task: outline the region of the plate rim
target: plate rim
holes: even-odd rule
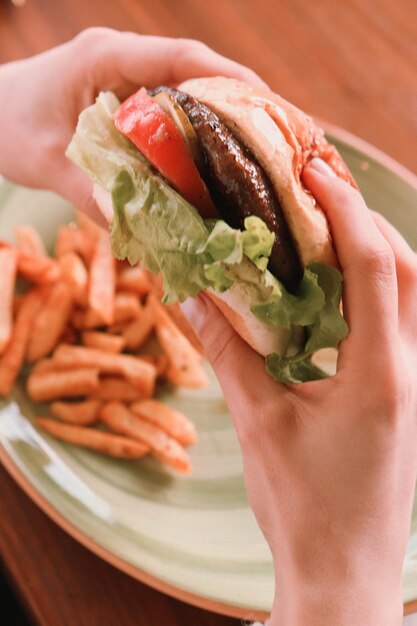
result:
[[[362,138],[349,131],[334,124],[315,118],[319,125],[324,129],[326,134],[352,147],[357,150],[362,152],[379,164],[388,169],[417,191],[417,174],[383,151]]]
[[[135,579],[169,596],[202,609],[227,616],[248,620],[267,620],[269,613],[227,604],[197,595],[165,582],[133,565],[113,553],[80,530],[51,504],[47,499],[29,480],[11,457],[2,443],[0,441],[0,461],[3,467],[27,496],[55,523],[75,540],[106,562]]]
[[[224,603],[189,592],[169,583],[165,582],[134,565],[129,563],[86,535],[53,506],[30,481],[14,461],[0,440],[0,461],[7,472],[22,490],[49,518],[74,539],[104,561],[140,582],[149,586],[171,597],[205,610],[231,617],[248,620],[265,620],[269,617],[269,613],[242,607],[232,604]],[[363,139],[348,131],[335,125],[316,118],[317,122],[323,127],[326,133],[335,139],[359,151],[379,164],[388,169],[417,191],[417,175],[396,160]],[[417,612],[417,596],[416,599],[404,604],[404,615]],[[1,179],[2,184],[9,182]]]

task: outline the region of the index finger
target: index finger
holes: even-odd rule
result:
[[[104,28],[87,29],[79,37],[79,42],[88,50],[94,49],[96,59],[94,75],[89,72],[95,82],[95,87],[102,90],[111,88],[120,97],[125,97],[139,86],[153,87],[163,84],[175,84],[189,78],[220,75],[239,79],[260,87],[266,87],[265,83],[251,70],[215,52],[201,42],[193,40],[141,35],[130,32],[121,32]]]
[[[398,326],[398,297],[394,255],[392,249],[377,227],[369,210],[360,194],[348,184],[334,176],[323,174],[324,163],[314,163],[304,171],[303,180],[329,219],[331,232],[344,277],[344,311],[348,319],[351,340],[373,349],[377,346],[386,346],[387,337],[393,336],[393,332]]]

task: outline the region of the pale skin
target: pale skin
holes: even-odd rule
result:
[[[187,306],[188,313],[200,336],[221,383],[230,408],[242,450],[246,487],[252,508],[273,554],[276,578],[276,596],[270,620],[270,626],[398,626],[402,620],[401,570],[408,536],[417,467],[417,402],[414,384],[417,368],[416,334],[417,260],[403,238],[382,218],[369,212],[360,194],[330,174],[319,160],[305,170],[303,180],[327,215],[344,278],[344,310],[351,332],[341,346],[336,377],[297,386],[276,384],[265,372],[263,360],[238,336],[213,304],[204,295]],[[112,89],[124,98],[138,87],[177,82],[193,76],[221,74],[263,84],[252,72],[197,43],[117,33],[103,29],[95,29],[50,52],[0,69],[0,171],[13,181],[30,186],[53,188],[91,215],[97,216],[91,197],[91,183],[63,156],[80,111],[92,101],[99,90]]]

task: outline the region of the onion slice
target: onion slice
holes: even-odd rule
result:
[[[186,114],[176,100],[166,91],[160,91],[160,92],[152,96],[170,117],[180,132],[186,144],[197,167],[200,172],[203,165],[203,158],[199,143],[198,138]]]

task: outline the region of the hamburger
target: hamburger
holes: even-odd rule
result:
[[[233,79],[214,77],[188,80],[175,88],[163,86],[149,91],[143,88],[122,103],[110,92],[100,94],[94,104],[81,113],[76,131],[67,151],[68,157],[83,168],[95,183],[94,196],[109,221],[113,253],[118,258],[141,264],[152,272],[163,274],[165,303],[182,301],[203,291],[209,295],[245,340],[265,358],[268,372],[279,381],[295,383],[320,378],[325,374],[312,362],[312,355],[323,348],[336,347],[347,334],[347,327],[340,310],[342,280],[325,215],[302,183],[302,170],[314,156],[323,158],[338,176],[355,186],[351,175],[336,149],[327,142],[323,131],[311,118],[271,91],[259,89]]]

